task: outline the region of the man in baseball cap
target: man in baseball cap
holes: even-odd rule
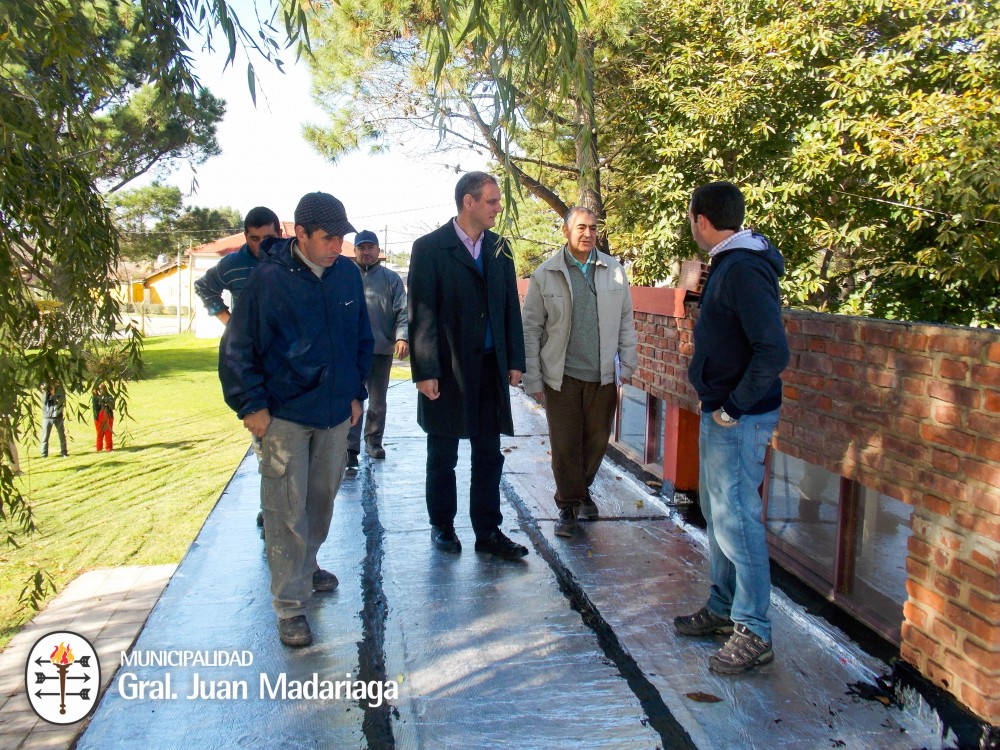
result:
[[[313,592],[330,592],[338,586],[337,576],[318,566],[317,553],[328,534],[334,502],[344,470],[349,428],[359,420],[367,394],[364,383],[372,361],[373,341],[361,275],[354,263],[340,256],[344,234],[354,232],[342,203],[330,194],[318,192],[304,195],[295,211],[295,237],[276,243],[251,275],[221,341],[219,372],[226,401],[254,437],[259,454],[266,551],[280,641],[295,648],[312,643],[312,634],[304,612]]]

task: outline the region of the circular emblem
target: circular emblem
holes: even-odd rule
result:
[[[99,661],[92,645],[87,639],[77,633],[68,631],[55,631],[42,636],[31,649],[25,668],[25,687],[31,707],[40,718],[49,723],[63,725],[76,723],[86,717],[93,709],[96,704],[101,681]]]

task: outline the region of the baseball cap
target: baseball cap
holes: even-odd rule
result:
[[[353,242],[354,246],[356,246],[365,243],[370,243],[379,246],[379,241],[377,235],[373,232],[369,230],[363,230],[358,232]]]
[[[303,225],[312,224],[318,226],[331,235],[340,237],[356,231],[347,218],[345,207],[342,202],[330,194],[322,192],[313,192],[303,196],[296,207],[294,214],[294,225]]]

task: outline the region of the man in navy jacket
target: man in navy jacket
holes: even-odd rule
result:
[[[359,419],[366,393],[363,381],[371,363],[373,343],[361,277],[354,263],[340,256],[344,234],[356,231],[347,219],[343,204],[327,193],[307,193],[295,209],[295,238],[276,243],[249,279],[221,342],[219,372],[225,399],[259,444],[262,507],[273,604],[278,618],[279,638],[288,646],[306,646],[313,638],[303,611],[313,591],[332,591],[339,584],[335,575],[318,567],[317,552],[327,535],[345,463],[348,429]]]
[[[707,523],[711,585],[707,605],[692,615],[678,617],[673,621],[679,633],[692,636],[731,634],[729,640],[708,662],[711,670],[725,674],[737,674],[773,660],[769,610],[770,581],[769,560],[759,487],[764,477],[764,456],[779,419],[782,390],[780,375],[789,360],[788,346],[782,322],[778,279],[784,272],[783,257],[765,237],[741,228],[745,215],[744,197],[736,185],[717,181],[698,188],[692,196],[689,217],[694,240],[710,256],[710,272],[702,293],[701,310],[694,332],[694,353],[689,368],[689,378],[701,401],[699,494],[701,508]]]

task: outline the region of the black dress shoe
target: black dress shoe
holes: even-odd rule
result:
[[[528,556],[528,549],[524,546],[513,542],[498,529],[476,540],[475,547],[476,552],[491,554],[504,559],[515,560]]]
[[[347,457],[345,471],[346,476],[351,477],[357,475],[359,468],[359,458],[358,460],[359,451],[347,450]]]
[[[456,534],[453,526],[441,527],[432,525],[431,530],[431,538],[432,542],[436,548],[445,552],[456,554],[461,552],[461,543]]]

